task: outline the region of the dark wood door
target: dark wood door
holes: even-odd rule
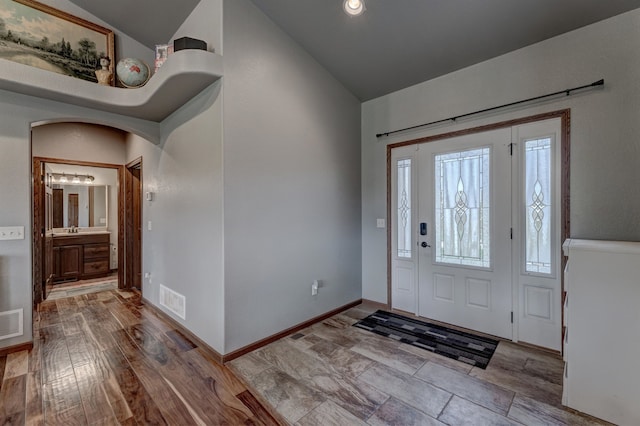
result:
[[[68,197],[68,227],[78,227],[78,211],[79,205],[78,194],[69,194]]]
[[[45,206],[45,184],[44,180],[45,176],[44,169],[45,165],[40,159],[34,158],[33,163],[33,204],[34,208],[33,227],[33,277],[34,281],[33,290],[33,304],[35,306],[41,302],[45,296],[44,284],[46,279],[44,266],[45,258],[45,215],[46,211]]]
[[[142,285],[141,256],[141,248],[142,232],[141,228],[142,224],[141,204],[142,190],[141,181],[140,177],[141,173],[141,169],[136,169],[132,171],[133,179],[133,191],[132,198],[133,204],[133,227],[134,231],[133,246],[133,253],[134,261],[132,265],[133,269],[133,286],[141,291]]]
[[[53,202],[52,211],[52,228],[64,228],[63,215],[63,204],[64,198],[63,189],[52,189],[52,204]]]
[[[142,160],[138,159],[126,166],[125,177],[125,233],[126,247],[125,283],[124,288],[135,288],[142,290],[141,244],[142,234]]]

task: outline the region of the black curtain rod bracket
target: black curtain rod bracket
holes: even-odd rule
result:
[[[475,115],[496,110],[513,106],[534,101],[536,101],[566,93],[566,96],[570,96],[574,91],[591,88],[599,86],[604,86],[604,79],[601,79],[590,84],[563,90],[548,94],[513,102],[464,114],[434,121],[405,128],[387,132],[376,134],[376,138],[386,137],[390,135],[415,129],[442,123],[450,121],[455,122],[461,118],[466,118]]]

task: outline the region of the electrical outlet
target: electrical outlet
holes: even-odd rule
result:
[[[311,288],[311,292],[312,296],[314,296],[318,294],[318,290],[319,284],[318,280],[314,280],[314,281]]]

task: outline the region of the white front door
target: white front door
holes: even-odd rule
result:
[[[419,206],[418,221],[426,230],[426,235],[419,236],[419,315],[505,338],[512,339],[511,313],[512,309],[511,258],[511,175],[510,154],[511,130],[507,128],[424,144],[419,147]]]
[[[559,350],[561,336],[560,301],[560,235],[559,170],[560,120],[556,119],[478,133],[393,149],[391,169],[392,307],[432,319],[506,338]]]

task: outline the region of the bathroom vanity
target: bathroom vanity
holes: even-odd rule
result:
[[[59,233],[53,235],[53,281],[57,282],[105,277],[110,273],[110,233],[105,231],[92,233],[81,232],[77,233]]]

